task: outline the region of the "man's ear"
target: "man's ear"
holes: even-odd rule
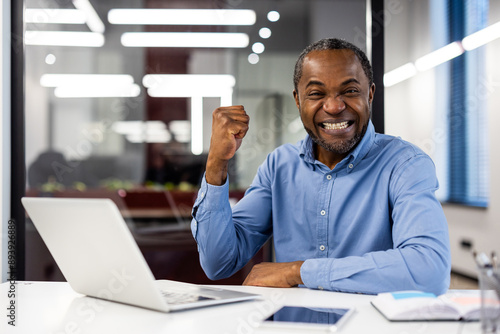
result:
[[[371,106],[374,96],[375,90],[376,88],[374,83],[373,82],[370,88],[369,95],[369,105]]]
[[[299,97],[297,92],[294,88],[293,93],[293,97],[294,97],[297,108],[300,110],[300,108]]]

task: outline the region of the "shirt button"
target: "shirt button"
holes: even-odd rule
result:
[[[351,170],[354,166],[352,163],[348,165],[348,166]]]
[[[323,245],[322,245],[319,247],[321,251],[323,251],[327,248]]]
[[[331,175],[327,175],[326,177],[329,181],[330,179],[331,181],[332,177]]]
[[[201,192],[201,197],[203,197],[205,193],[203,192]]]
[[[325,210],[321,210],[320,214],[323,216],[327,213],[326,212]]]

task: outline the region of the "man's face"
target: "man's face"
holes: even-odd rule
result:
[[[302,76],[294,93],[294,97],[305,129],[318,146],[318,156],[327,154],[339,161],[351,151],[362,138],[366,130],[370,116],[370,109],[375,89],[374,84],[370,85],[359,60],[353,51],[347,49],[337,50],[313,51],[304,58]]]

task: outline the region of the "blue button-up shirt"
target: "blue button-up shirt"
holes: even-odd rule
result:
[[[201,264],[207,275],[213,279],[228,277],[243,267],[272,235],[277,262],[305,261],[301,268],[301,277],[306,287],[339,291],[370,293],[414,289],[442,294],[449,286],[450,258],[449,239],[446,219],[440,204],[434,196],[438,185],[433,161],[416,146],[395,137],[375,133],[371,121],[365,135],[357,147],[332,169],[315,159],[312,139],[307,137],[296,145],[286,144],[273,151],[259,168],[255,179],[243,198],[231,209],[228,199],[228,182],[221,186],[208,185],[203,179],[193,210],[192,232],[198,244]]]

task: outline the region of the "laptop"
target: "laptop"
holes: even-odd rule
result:
[[[259,295],[168,280],[155,280],[153,275],[123,218],[114,202],[109,199],[41,198],[23,197],[22,203],[39,233],[67,281],[76,292],[89,296],[164,312],[257,299]]]

